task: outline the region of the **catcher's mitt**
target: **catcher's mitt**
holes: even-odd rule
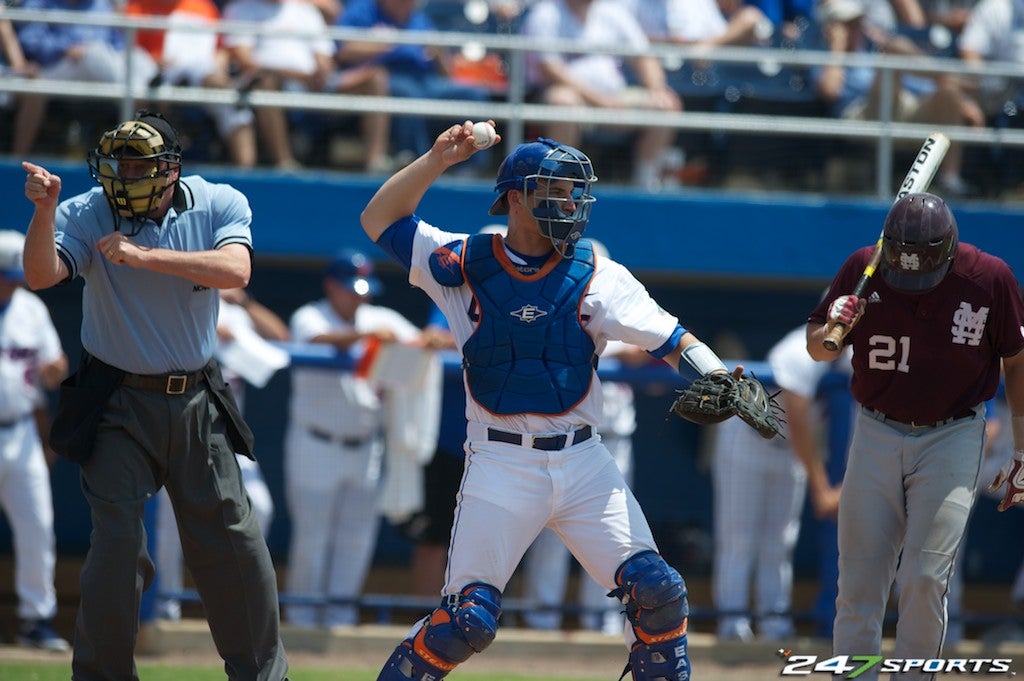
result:
[[[769,439],[778,434],[781,423],[780,416],[782,409],[773,395],[769,395],[761,382],[753,376],[742,376],[738,378],[728,373],[715,373],[700,377],[683,390],[672,404],[671,412],[687,420],[700,424],[714,424],[736,415],[753,428],[764,438]]]

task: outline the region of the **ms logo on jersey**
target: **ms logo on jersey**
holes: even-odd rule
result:
[[[980,307],[976,313],[968,302],[961,302],[959,308],[953,313],[952,340],[954,344],[965,344],[969,346],[979,346],[989,311],[988,307]]]
[[[521,308],[510,313],[513,316],[525,323],[530,323],[548,314],[546,311],[542,310],[536,306],[531,304],[526,304]]]

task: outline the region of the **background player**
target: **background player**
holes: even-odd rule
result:
[[[1001,510],[1024,499],[1019,473],[1024,451],[1024,308],[1013,273],[1003,261],[959,240],[956,219],[941,197],[919,192],[901,197],[889,211],[884,224],[881,265],[860,300],[851,294],[874,250],[865,246],[848,257],[821,303],[811,313],[807,327],[807,349],[816,360],[833,360],[838,355],[821,344],[836,321],[851,329],[843,342],[854,347],[851,393],[862,408],[857,411],[839,511],[839,589],[833,644],[835,654],[880,654],[883,618],[893,579],[900,583],[895,658],[940,658],[947,620],[946,599],[953,564],[973,505],[984,445],[985,402],[996,393],[1002,359],[1016,454]],[[877,667],[863,676],[877,678]],[[1003,473],[995,486],[1007,480]]]
[[[356,371],[326,371],[322,368],[296,367],[292,369],[292,388],[285,444],[285,466],[286,498],[292,523],[287,584],[290,594],[354,600],[360,595],[376,544],[380,515],[378,510],[383,457],[385,453],[385,402],[375,386]],[[327,264],[322,281],[324,296],[297,309],[289,321],[294,341],[331,345],[342,351],[361,355],[370,341],[384,343],[411,342],[419,338],[419,329],[395,310],[371,303],[382,286],[365,254],[347,249],[339,253]],[[352,602],[323,607],[298,603],[286,607],[287,620],[302,627],[357,625],[359,610]]]
[[[715,552],[712,590],[717,610],[730,614],[719,619],[718,638],[749,640],[755,635],[747,612],[750,587],[754,585],[754,611],[757,616],[757,635],[765,639],[780,640],[793,636],[793,625],[788,613],[792,606],[793,553],[800,531],[805,491],[809,491],[815,515],[822,524],[817,535],[819,556],[830,560],[819,560],[820,595],[815,607],[815,616],[820,608],[829,610],[826,630],[830,633],[834,614],[834,577],[835,551],[834,528],[840,490],[830,482],[822,450],[826,439],[822,429],[826,409],[816,398],[822,377],[831,370],[844,370],[848,374],[849,352],[832,364],[814,361],[806,351],[805,325],[786,333],[766,354],[775,384],[780,390],[778,398],[785,412],[784,436],[766,440],[731,420],[720,425],[713,463]]]
[[[20,620],[17,636],[20,645],[55,651],[67,651],[69,644],[53,630],[51,621],[58,607],[54,585],[55,555],[54,517],[49,470],[54,456],[47,445],[49,434],[49,410],[44,389],[54,389],[67,373],[68,362],[46,306],[39,297],[23,288],[22,253],[25,235],[12,230],[2,230],[0,234],[0,503],[10,524],[15,548],[15,588],[18,599],[17,613]]]
[[[387,180],[361,214],[366,233],[410,273],[410,283],[423,289],[445,313],[462,354],[467,395],[467,459],[449,550],[446,582],[440,607],[413,627],[382,668],[379,680],[439,679],[494,640],[501,611],[501,594],[525,551],[544,527],[554,528],[590,575],[623,600],[631,626],[627,633],[633,678],[684,681],[691,675],[686,643],[688,608],[684,579],[660,556],[644,514],[606,448],[594,434],[601,412],[600,393],[593,363],[607,341],[616,339],[639,345],[690,377],[726,371],[721,359],[659,306],[627,269],[608,259],[596,258],[583,236],[594,200],[590,190],[596,180],[590,160],[580,151],[546,138],[517,146],[499,168],[491,214],[509,216],[508,236],[454,234],[430,225],[414,213],[425,193],[446,170],[475,153],[470,120],[441,132],[430,150]]]

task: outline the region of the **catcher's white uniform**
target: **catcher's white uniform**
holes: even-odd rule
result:
[[[615,588],[614,573],[627,558],[640,552],[657,550],[652,533],[640,507],[606,447],[597,436],[553,452],[488,439],[488,428],[535,436],[566,435],[570,443],[580,426],[598,427],[603,409],[600,383],[596,377],[585,397],[567,413],[550,415],[527,413],[500,416],[489,412],[471,398],[467,398],[467,460],[452,534],[444,594],[451,594],[472,583],[486,583],[503,590],[524,553],[543,527],[550,527],[557,533],[591,576],[608,591]],[[650,349],[661,347],[676,331],[679,321],[656,304],[641,283],[620,264],[600,257],[579,314],[589,319],[587,330],[600,353],[610,337]],[[429,256],[436,249],[468,235],[447,233],[421,221],[414,237],[410,283],[426,291],[448,318],[457,346],[463,346],[475,328],[466,313],[474,296],[469,286],[447,287],[436,283],[429,269]]]
[[[561,608],[566,598],[566,587],[572,560],[564,544],[552,530],[545,529],[536,539],[525,556],[522,576],[524,600],[539,605],[540,609],[524,613],[524,619],[530,628],[546,630],[559,629],[562,624]],[[603,402],[603,417],[598,429],[602,442],[609,451],[627,483],[632,481],[633,457],[632,436],[636,428],[636,412],[632,387],[628,383],[609,382],[602,384]],[[588,576],[582,575],[579,588],[579,605],[584,609],[580,616],[581,627],[611,635],[621,634],[626,623],[619,602],[609,597],[605,588]],[[618,341],[608,341],[603,356],[614,356],[628,346]]]

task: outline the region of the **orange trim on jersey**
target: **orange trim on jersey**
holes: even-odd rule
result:
[[[500,235],[492,235],[492,248],[494,256],[505,271],[514,278],[523,281],[535,281],[545,276],[559,264],[562,258],[558,253],[553,251],[550,255],[547,262],[534,274],[526,275],[520,272],[511,260],[506,252]]]
[[[677,639],[687,634],[688,618],[686,618],[680,626],[671,631],[658,634],[648,634],[638,627],[634,627],[634,631],[638,639],[647,645]]]

